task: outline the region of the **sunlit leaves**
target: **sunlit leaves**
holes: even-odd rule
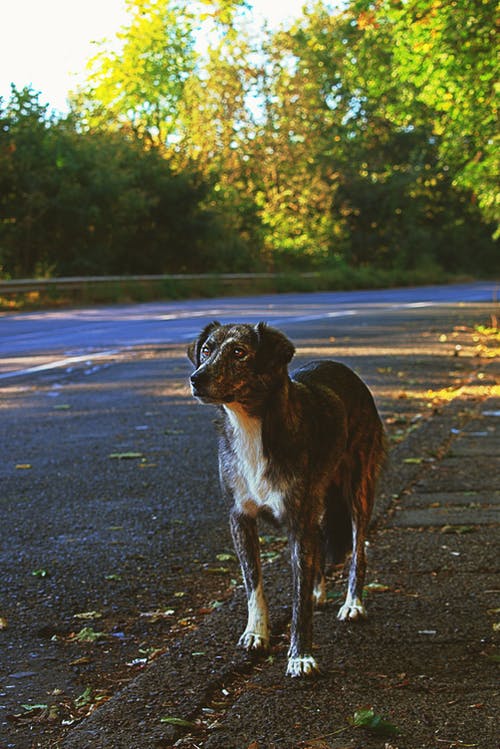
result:
[[[497,61],[494,50],[496,3],[491,0],[475,0],[465,3],[436,0],[411,0],[405,3],[395,3],[385,0],[377,4],[376,16],[380,24],[391,29],[395,43],[392,47],[392,61],[391,78],[406,91],[406,97],[394,102],[393,115],[401,121],[416,106],[423,104],[426,108],[426,119],[432,123],[434,132],[440,139],[440,155],[443,163],[452,170],[457,184],[473,190],[485,215],[491,220],[500,220],[499,207],[495,200],[497,194],[498,154],[497,105],[495,87],[498,75]]]
[[[89,63],[89,74],[86,87],[74,96],[74,100],[81,112],[85,112],[86,119],[90,127],[104,125],[111,128],[131,129],[135,134],[156,145],[164,145],[177,130],[177,113],[179,102],[182,98],[184,85],[195,65],[193,15],[174,0],[127,0],[130,22],[118,35],[114,49],[110,50],[103,47]]]
[[[446,271],[494,272],[497,255],[491,238],[497,192],[496,127],[494,103],[493,0],[447,3],[440,0],[357,0],[335,5],[320,1],[306,6],[301,16],[277,29],[251,33],[243,0],[203,0],[188,5],[177,0],[128,0],[128,22],[113,41],[101,44],[89,67],[87,81],[73,97],[73,113],[59,123],[29,88],[15,93],[6,107],[0,107],[0,195],[1,271],[12,276],[157,273],[328,268],[349,285],[353,267],[373,284],[373,268],[402,273],[422,269],[426,280]]]

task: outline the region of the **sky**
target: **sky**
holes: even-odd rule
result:
[[[67,93],[76,86],[82,75],[86,61],[96,53],[95,42],[105,38],[112,39],[126,20],[124,0],[0,0],[0,97],[9,98],[11,82],[19,89],[28,84],[41,93],[41,102],[49,104],[52,109],[63,112],[67,109]],[[256,19],[265,19],[272,25],[276,25],[281,21],[298,16],[306,0],[250,0]]]

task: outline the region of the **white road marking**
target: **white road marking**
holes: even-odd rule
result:
[[[323,319],[355,316],[360,313],[356,310],[349,309],[329,312],[318,313],[300,316],[289,315],[270,320],[273,326],[292,323],[313,321]],[[194,330],[179,335],[179,340],[193,340],[199,334],[199,330],[193,329]],[[258,316],[252,314],[251,319]],[[265,317],[264,311],[260,317]]]
[[[20,370],[16,370],[0,374],[0,379],[5,379],[54,369],[66,367],[81,362],[90,362],[94,360],[108,357],[117,354],[118,350],[109,350],[101,352],[70,357],[54,361],[41,365]]]
[[[287,324],[356,316],[365,312],[364,310],[344,309],[326,312],[317,312],[301,315],[285,314],[275,318],[271,317],[279,310],[269,309],[263,309],[261,314],[257,314],[255,309],[241,310],[233,317],[265,318],[267,314],[273,325],[277,326]],[[0,374],[0,380],[27,375],[64,367],[84,361],[102,358],[118,353],[118,349],[72,357],[68,357],[41,365],[7,372]],[[154,315],[150,320],[167,321],[186,320],[207,317],[217,317],[224,318],[228,316],[229,311],[223,307],[215,307],[203,310],[181,310],[170,313]],[[198,328],[191,331],[178,334],[172,337],[160,336],[152,340],[147,338],[127,340],[126,349],[145,342],[172,343],[193,340],[199,333]],[[383,304],[388,309],[417,308],[436,306],[439,302],[424,301],[418,302]],[[125,320],[144,320],[144,312],[128,315]],[[20,337],[28,338],[39,335],[33,332]],[[81,312],[76,315],[76,319],[87,319]],[[107,320],[107,316],[101,312],[100,321]],[[64,313],[56,313],[60,316],[67,317]]]

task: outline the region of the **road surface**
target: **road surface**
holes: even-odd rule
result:
[[[223,322],[234,320],[254,322],[264,319],[277,326],[356,316],[362,321],[372,311],[383,309],[387,311],[410,308],[463,303],[491,302],[496,299],[498,284],[491,282],[444,286],[310,294],[265,295],[240,299],[195,300],[179,302],[84,308],[80,309],[0,315],[0,379],[6,379],[54,367],[68,367],[146,345],[183,342],[192,339],[203,324],[215,318]]]
[[[371,386],[385,422],[394,437],[430,416],[434,394],[474,377],[481,365],[471,344],[462,342],[462,331],[474,322],[488,323],[496,285],[483,284],[370,292],[297,294],[1,315],[0,322],[0,442],[3,451],[0,469],[0,560],[3,584],[0,605],[0,747],[26,749],[36,733],[44,749],[52,746],[48,738],[64,729],[60,720],[50,723],[11,722],[5,716],[23,714],[22,706],[57,702],[60,719],[73,720],[81,694],[110,695],[131,677],[156,648],[188,631],[215,601],[226,596],[237,573],[227,523],[227,511],[219,495],[213,410],[193,402],[186,383],[190,369],[184,346],[209,319],[257,321],[263,319],[282,328],[297,344],[297,360],[327,355],[353,365]],[[74,638],[86,627],[105,635],[94,643]]]

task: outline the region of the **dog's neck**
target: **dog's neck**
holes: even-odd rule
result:
[[[252,413],[244,404],[237,402],[228,403],[223,405],[223,409],[227,416],[232,426],[247,432],[252,432],[261,427],[262,421],[261,417]]]
[[[261,409],[249,408],[246,403],[236,402],[224,404],[222,408],[226,418],[226,426],[230,431],[230,439],[237,453],[249,466],[253,466],[252,471],[258,472],[256,467],[271,458],[274,462],[274,472],[280,468],[288,477],[293,468],[290,462],[289,447],[296,438],[300,423],[295,394],[297,385],[286,376],[280,387],[269,394]]]
[[[232,426],[243,432],[260,434],[264,425],[277,419],[284,427],[288,424],[293,413],[291,405],[293,401],[293,383],[287,375],[279,387],[267,393],[265,398],[259,397],[245,401],[234,401],[223,405],[222,407]]]
[[[227,414],[230,410],[234,417],[238,419],[242,424],[249,419],[256,419],[261,422],[265,422],[267,417],[272,413],[284,412],[286,419],[286,414],[289,408],[289,399],[291,394],[292,382],[286,370],[281,377],[277,378],[276,382],[271,386],[261,390],[257,387],[249,396],[248,394],[241,400],[234,401],[224,404],[223,407]]]

